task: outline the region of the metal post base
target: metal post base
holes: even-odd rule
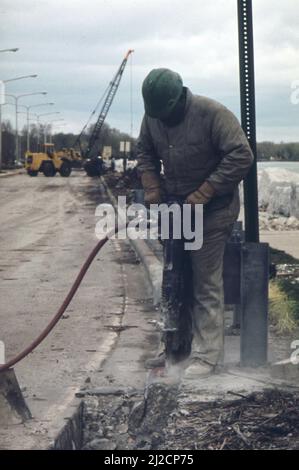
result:
[[[269,247],[267,243],[259,243],[247,242],[242,246],[241,253],[241,301],[242,305],[241,314],[241,336],[240,340],[241,350],[241,366],[247,366],[252,367],[264,365],[267,361],[268,314],[268,289],[269,267]]]

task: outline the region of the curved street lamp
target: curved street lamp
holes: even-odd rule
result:
[[[19,107],[25,108],[27,110],[26,115],[27,113],[27,151],[31,150],[30,149],[30,138],[29,123],[29,119],[30,109],[35,107],[50,106],[54,105],[56,103],[50,102],[48,103],[43,103],[31,105],[27,106],[28,105],[20,105]]]
[[[4,49],[0,50],[0,53],[5,52],[16,52],[20,49],[18,48],[11,48],[7,49]]]
[[[16,162],[19,163],[19,151],[18,132],[18,103],[19,99],[30,96],[39,95],[45,95],[48,93],[46,92],[35,92],[31,93],[27,93],[19,95],[6,94],[6,96],[8,96],[14,99],[15,103],[16,123],[16,150],[15,154]]]
[[[38,128],[37,141],[38,148],[39,148],[40,132],[40,117],[45,116],[60,114],[60,113],[58,110],[57,112],[53,112],[47,113],[37,114],[37,124]],[[46,135],[44,131],[44,143],[46,143]]]
[[[36,78],[38,74],[32,74],[30,75],[22,76],[9,79],[2,81],[0,81],[1,89],[1,93],[3,93],[3,98],[5,102],[5,83],[19,80],[29,78]],[[0,98],[0,171],[2,167],[2,110],[1,108],[3,103],[1,97]],[[1,52],[11,51],[15,52],[19,49],[6,49],[8,50],[4,50],[0,51]],[[16,114],[16,125],[17,123],[17,112]],[[16,146],[17,148],[17,140],[18,140],[16,137]],[[16,136],[17,138],[17,130],[16,132]]]
[[[33,74],[31,75],[27,75],[14,78],[5,80],[2,81],[5,83],[6,83],[19,80],[29,78],[37,78],[38,76],[37,74]]]
[[[49,142],[52,143],[52,135],[53,123],[64,122],[64,124],[54,124],[57,126],[61,126],[65,125],[65,119],[61,118],[62,119],[57,119],[49,121],[47,124],[49,127]]]

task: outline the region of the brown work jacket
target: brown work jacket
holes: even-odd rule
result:
[[[138,172],[144,172],[150,170],[159,171],[161,161],[163,164],[166,188],[167,192],[172,195],[186,196],[199,187],[204,181],[208,181],[215,190],[216,194],[214,199],[222,205],[231,202],[234,194],[237,199],[237,186],[247,173],[253,161],[253,155],[246,137],[237,119],[231,111],[218,102],[203,96],[194,95],[187,89],[186,105],[184,119],[176,127],[168,127],[159,120],[144,116],[137,145]]]

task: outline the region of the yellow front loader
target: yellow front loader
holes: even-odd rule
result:
[[[64,152],[56,152],[53,144],[47,143],[43,145],[44,147],[42,152],[34,152],[28,151],[25,155],[25,168],[29,176],[37,176],[40,171],[47,177],[51,177],[55,176],[58,171],[62,177],[66,177],[70,176],[72,168],[71,156]]]

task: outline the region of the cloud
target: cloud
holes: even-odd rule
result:
[[[162,66],[170,67],[181,73],[186,84],[196,93],[207,95],[221,101],[239,115],[237,4],[235,0],[188,0],[184,2],[176,0],[67,0],[63,2],[56,0],[2,0],[0,10],[2,20],[0,27],[3,47],[20,47],[20,51],[15,54],[0,54],[3,79],[30,73],[38,73],[38,79],[10,83],[8,89],[13,93],[47,90],[50,101],[55,101],[57,108],[70,125],[65,129],[79,131],[119,66],[124,55],[129,48],[134,48],[135,52],[132,60],[134,127],[136,136],[142,118],[143,106],[140,92],[142,80],[151,68]],[[279,140],[291,135],[296,139],[299,109],[290,103],[291,82],[299,77],[298,48],[298,15],[297,0],[285,0],[283,6],[279,0],[260,0],[254,3],[254,17],[258,135],[262,140],[263,134]],[[128,65],[107,119],[112,126],[128,132],[130,128],[130,63]],[[40,102],[38,97],[23,99],[26,104]],[[12,115],[8,106],[4,109],[6,116]],[[278,127],[283,135],[276,135]]]

